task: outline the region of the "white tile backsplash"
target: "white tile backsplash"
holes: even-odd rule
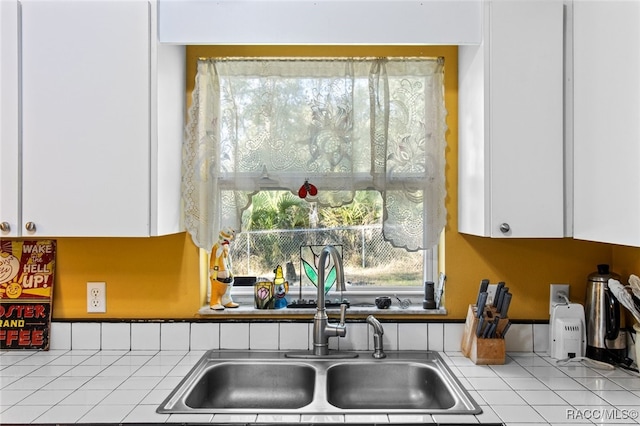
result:
[[[404,350],[422,350],[426,351],[428,348],[428,328],[427,323],[400,323],[398,326],[398,346]]]
[[[131,350],[160,350],[160,323],[131,323]]]
[[[121,322],[123,323],[102,323],[101,344],[101,350],[131,350],[131,323]]]
[[[249,323],[220,323],[220,349],[228,349],[249,350]]]
[[[461,349],[461,342],[464,329],[464,323],[444,323],[444,343],[443,347],[445,352],[459,352]]]
[[[51,322],[50,343],[49,350],[71,350],[71,323],[55,322]]]
[[[285,322],[279,324],[279,349],[284,350],[307,350],[311,347],[309,345],[310,333],[310,327],[308,323],[283,323]]]
[[[394,350],[398,350],[398,323],[383,323],[384,334],[383,335],[383,345],[385,351]],[[369,350],[373,350],[373,337],[369,341]]]
[[[367,350],[368,346],[369,334],[373,332],[370,325],[366,323],[353,323],[347,325],[347,332],[345,338],[332,338],[338,340],[339,350]]]
[[[537,353],[548,353],[549,349],[549,324],[533,324],[533,351]]]
[[[251,323],[249,326],[249,348],[252,350],[277,350],[279,346],[279,328],[272,323]]]
[[[533,328],[532,324],[512,324],[507,335],[505,339],[505,344],[507,352],[533,352]]]
[[[101,345],[101,323],[71,323],[71,348],[74,350],[99,350]]]
[[[160,332],[160,350],[189,350],[190,344],[190,324],[185,322],[178,322],[176,323],[161,323]]]
[[[434,351],[444,351],[444,324],[440,323],[427,323],[428,333],[428,349]]]
[[[145,351],[172,350],[177,351],[218,349],[261,350],[307,350],[311,349],[312,322],[186,322],[51,322],[50,350],[102,350]],[[382,322],[384,351],[401,350],[430,350],[448,352],[459,352],[461,339],[464,328],[464,323],[439,323],[435,322],[409,323]],[[527,352],[546,353],[548,349],[548,324],[513,324],[506,340],[508,352]],[[344,350],[373,350],[372,328],[365,322],[347,323],[347,334],[345,338],[330,338],[330,348]]]
[[[220,323],[213,323],[205,322],[203,323],[191,323],[190,344],[191,350],[202,350],[219,349],[220,345]]]

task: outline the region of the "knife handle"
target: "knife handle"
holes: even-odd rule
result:
[[[502,318],[506,318],[510,303],[512,298],[512,294],[508,292],[504,294],[500,310],[500,315]]]
[[[480,317],[478,321],[477,327],[476,330],[476,335],[477,337],[481,337],[484,324],[484,317]]]
[[[488,295],[488,293],[486,292],[481,292],[478,299],[477,309],[476,316],[479,318],[483,316],[484,310],[486,303]]]
[[[505,294],[507,294],[509,290],[509,288],[505,286],[506,287],[502,287],[500,292],[498,302],[496,306],[496,310],[499,312],[501,312],[503,303],[504,303],[504,298]]]
[[[509,320],[505,326],[502,331],[501,334],[501,338],[505,339],[504,338],[512,323]]]
[[[505,285],[505,283],[503,282],[498,282],[497,287],[496,285],[496,290],[493,301],[493,307],[497,307],[498,305],[498,300],[501,290]]]
[[[479,293],[483,292],[487,292],[490,281],[489,279],[483,279],[482,281],[481,279],[480,289]]]

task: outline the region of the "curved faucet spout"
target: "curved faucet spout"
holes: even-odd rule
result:
[[[383,328],[379,320],[372,315],[370,315],[366,318],[366,322],[373,326],[373,330],[374,328],[374,333],[382,335],[384,333]]]
[[[345,291],[344,272],[342,259],[338,251],[334,246],[329,245],[324,247],[319,256],[318,267],[317,299],[316,297],[318,311],[319,309],[325,310],[325,292],[324,288],[325,276],[325,268],[327,256],[331,255],[336,271],[336,284],[341,291]]]
[[[336,276],[337,284],[341,291],[345,291],[344,275],[342,259],[336,248],[330,245],[323,248],[319,256],[318,269],[317,296],[316,300],[317,308],[314,318],[313,343],[313,349],[314,355],[326,355],[329,353],[328,346],[328,339],[332,336],[344,337],[346,334],[345,318],[347,305],[341,305],[340,324],[329,324],[326,313],[324,285],[325,277],[325,268],[327,256],[331,255],[336,271]]]
[[[385,358],[386,354],[384,353],[383,344],[383,337],[384,331],[382,326],[378,319],[373,316],[374,315],[370,315],[366,318],[366,322],[370,324],[373,328],[374,334],[373,333],[374,341],[374,351],[372,356],[377,359]]]

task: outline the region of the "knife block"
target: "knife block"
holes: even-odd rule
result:
[[[506,353],[505,338],[481,338],[477,337],[476,332],[479,318],[477,316],[477,305],[469,305],[469,307],[462,338],[461,346],[461,350],[464,356],[469,358],[477,365],[500,365],[505,363]],[[508,322],[506,318],[498,320],[497,333],[499,336]],[[486,307],[484,315],[490,315],[493,317],[496,313],[495,308],[490,307]]]

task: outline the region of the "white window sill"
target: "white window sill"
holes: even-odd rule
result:
[[[222,310],[213,310],[209,308],[208,304],[200,308],[198,315],[202,317],[264,317],[266,318],[274,316],[306,316],[311,317],[316,313],[316,308],[293,308],[271,309],[256,309],[252,299],[234,297],[234,301],[241,305],[236,308],[229,308]],[[370,314],[384,316],[394,316],[401,317],[406,316],[429,315],[447,315],[447,310],[443,307],[436,309],[422,309],[422,303],[413,303],[407,308],[403,309],[397,304],[385,309],[379,309],[372,303],[352,303],[347,311],[347,318],[357,316],[365,316]],[[339,307],[333,307],[326,310],[328,315],[333,316],[338,316],[340,311]]]

